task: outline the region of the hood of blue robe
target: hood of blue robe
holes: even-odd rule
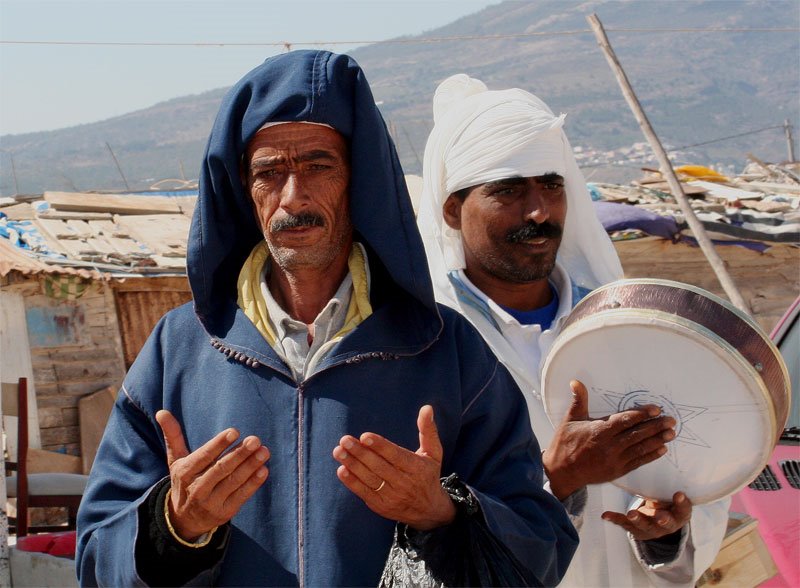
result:
[[[351,57],[323,51],[296,51],[270,58],[249,73],[226,94],[209,137],[199,181],[199,195],[190,230],[187,257],[188,274],[197,315],[206,326],[222,306],[236,300],[237,277],[246,258],[257,242],[263,239],[248,195],[241,179],[240,166],[247,143],[266,122],[311,122],[328,124],[344,136],[349,143],[351,171],[349,190],[351,218],[355,233],[354,238],[365,244],[369,253],[371,270],[375,276],[388,275],[392,282],[430,309],[436,309],[423,247],[397,153],[361,68]]]

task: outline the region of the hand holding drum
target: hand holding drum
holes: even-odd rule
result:
[[[691,512],[691,504],[704,504],[732,494],[755,478],[766,464],[788,416],[789,383],[787,370],[778,350],[752,318],[712,294],[694,286],[663,280],[620,280],[594,290],[572,310],[545,361],[542,371],[542,394],[546,413],[556,429],[555,439],[543,458],[557,497],[581,487],[575,484],[610,481],[631,494],[651,499],[649,504],[628,515],[628,522],[612,517],[605,517],[624,526],[637,520],[670,528]],[[571,462],[584,463],[582,468],[574,467],[575,481],[561,474]],[[643,536],[655,531],[637,527]]]
[[[544,467],[553,493],[561,501],[580,488],[590,484],[610,482],[645,464],[656,460],[667,452],[665,444],[675,438],[675,419],[661,414],[660,406],[647,405],[597,419],[590,419],[588,391],[581,381],[573,380],[570,384],[574,399],[543,456]]]

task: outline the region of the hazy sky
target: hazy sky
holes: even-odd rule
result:
[[[294,48],[310,48],[300,43],[316,42],[374,41],[422,33],[479,10],[500,0],[340,0],[318,1],[294,0],[0,0],[0,135],[55,129],[101,120],[151,106],[159,101],[231,85],[265,58],[283,51],[282,42],[295,43]],[[315,46],[340,52],[352,49],[358,45],[320,45]],[[195,46],[164,46],[169,43],[191,43]],[[258,46],[236,47],[235,43],[262,44]],[[144,45],[109,45],[101,43],[135,43]],[[77,44],[45,44],[41,42],[69,42]]]

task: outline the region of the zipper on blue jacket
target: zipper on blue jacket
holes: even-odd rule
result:
[[[297,538],[298,544],[298,583],[301,588],[305,587],[304,550],[304,518],[305,514],[304,503],[304,478],[305,448],[303,440],[304,434],[304,413],[303,409],[304,395],[303,383],[297,385],[298,401],[298,437],[297,441],[298,445],[298,496],[297,500],[298,534]]]

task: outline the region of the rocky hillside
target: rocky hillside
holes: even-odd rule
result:
[[[633,143],[644,141],[584,17],[597,13],[661,141],[675,148],[714,142],[681,150],[678,159],[706,165],[726,164],[741,169],[749,152],[768,162],[787,159],[787,148],[783,130],[776,128],[722,141],[716,139],[782,125],[787,118],[800,134],[800,34],[800,4],[793,0],[656,0],[598,1],[503,2],[418,37],[408,37],[358,49],[352,53],[363,66],[395,140],[407,173],[420,173],[425,140],[431,127],[431,97],[438,82],[452,73],[465,72],[484,80],[490,88],[520,86],[540,95],[555,111],[568,112],[567,131],[574,146],[582,147],[585,171],[596,179],[619,180],[640,175],[641,162],[627,162]],[[0,137],[4,153],[0,153],[0,192],[6,195],[15,192],[8,152],[13,154],[19,191],[112,189],[125,188],[106,144],[113,149],[131,189],[144,189],[163,178],[195,178],[213,117],[224,89],[183,97],[114,119],[56,131]],[[751,29],[739,32],[698,32],[698,29]],[[756,32],[752,29],[794,28],[786,32]]]

